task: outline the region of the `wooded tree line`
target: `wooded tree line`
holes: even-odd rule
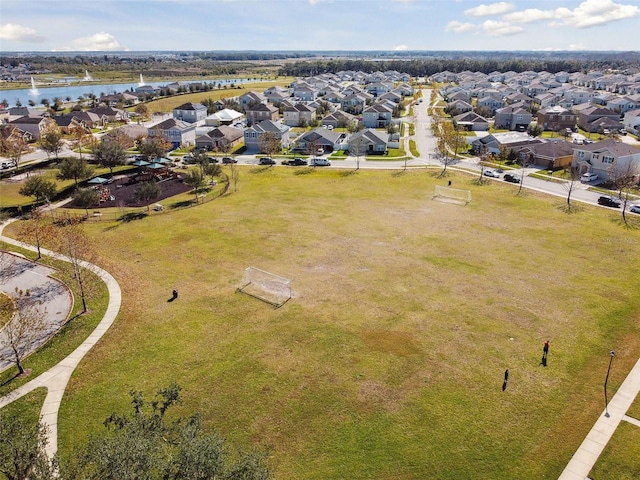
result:
[[[448,71],[455,73],[466,71],[481,72],[486,74],[496,71],[504,72],[509,71],[521,72],[528,71],[547,71],[553,73],[564,71],[569,72],[585,72],[595,70],[605,71],[609,69],[620,70],[637,70],[640,66],[640,60],[635,56],[628,57],[613,56],[609,58],[519,58],[515,55],[510,58],[478,59],[464,57],[456,58],[448,58],[374,61],[365,58],[357,59],[338,59],[303,61],[299,61],[282,66],[279,70],[279,75],[296,76],[311,76],[323,73],[333,73],[347,70],[371,73],[378,71],[394,70],[405,73],[415,77],[429,76],[439,72]]]

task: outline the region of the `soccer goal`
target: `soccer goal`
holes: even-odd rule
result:
[[[437,185],[435,187],[435,193],[431,200],[436,200],[441,202],[458,204],[461,205],[466,205],[471,202],[471,190],[458,189]]]
[[[238,291],[259,299],[276,307],[280,307],[290,299],[292,295],[291,280],[275,274],[253,267],[247,267],[244,271],[240,286]]]

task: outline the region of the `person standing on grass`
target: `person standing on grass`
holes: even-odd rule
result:
[[[543,348],[543,354],[541,364],[546,367],[547,365],[547,357],[549,350],[549,342],[547,339],[544,343]]]

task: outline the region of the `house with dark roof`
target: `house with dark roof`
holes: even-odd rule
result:
[[[293,127],[302,126],[307,126],[316,118],[316,108],[312,106],[301,103],[297,103],[297,104],[283,108],[283,124]]]
[[[57,115],[52,117],[60,129],[63,133],[68,134],[75,128],[81,128],[85,129],[89,132],[89,127],[80,120],[72,113],[65,115]]]
[[[207,107],[199,103],[187,102],[173,109],[173,118],[188,123],[194,123],[202,121],[206,118],[207,114]]]
[[[19,129],[29,134],[35,140],[39,140],[44,130],[50,125],[54,125],[55,123],[52,119],[38,116],[24,116],[12,121],[8,124]]]
[[[277,121],[279,113],[279,109],[273,105],[262,103],[257,103],[246,107],[245,112],[246,117],[248,125],[256,124],[266,120]]]
[[[504,129],[524,131],[528,128],[532,120],[532,115],[530,111],[525,108],[523,104],[517,103],[496,110],[494,124],[496,129]]]
[[[121,144],[127,148],[131,148],[135,146],[136,140],[140,139],[144,139],[148,137],[148,130],[146,126],[135,124],[127,124],[112,130],[102,137],[102,141],[108,141],[112,139],[117,139]]]
[[[318,149],[322,148],[324,152],[331,152],[335,150],[344,150],[348,148],[346,141],[348,136],[346,133],[340,133],[320,127],[308,132],[302,133],[294,142],[295,146],[295,150],[304,153],[315,154]]]
[[[272,132],[280,141],[282,149],[286,147],[290,144],[290,127],[281,123],[278,123],[271,120],[264,120],[245,130],[244,133],[245,144],[247,151],[261,151],[262,145],[261,138],[267,132]]]
[[[357,123],[357,117],[346,112],[339,110],[332,113],[323,118],[321,122],[322,126],[330,126],[334,128],[346,128],[354,123]]]
[[[389,134],[379,130],[365,129],[351,135],[348,140],[349,151],[353,154],[358,153],[362,155],[371,154],[383,154],[387,151],[387,147],[389,140]]]
[[[240,106],[246,111],[248,107],[253,106],[259,104],[266,103],[267,101],[266,97],[261,93],[250,91],[238,97],[238,102]]]
[[[376,104],[364,109],[362,113],[362,123],[367,128],[385,128],[389,126],[392,120],[393,113],[393,109],[381,104]]]
[[[591,133],[598,132],[603,126],[603,119],[609,119],[609,124],[619,124],[620,127],[620,114],[606,108],[593,104],[589,103],[575,106],[574,111],[577,117],[576,121],[579,127],[584,130]]]
[[[517,149],[516,153],[521,164],[525,163],[529,165],[535,165],[550,170],[570,166],[573,158],[574,145],[563,140],[551,141],[524,146]]]
[[[563,131],[568,128],[574,130],[576,123],[576,115],[571,111],[563,107],[558,105],[541,108],[537,113],[537,125],[541,127],[546,131],[554,131],[556,132]]]
[[[228,126],[222,125],[212,130],[207,133],[196,138],[196,147],[200,149],[203,148],[210,151],[213,150],[223,152],[229,152],[244,142],[244,134],[243,130]]]

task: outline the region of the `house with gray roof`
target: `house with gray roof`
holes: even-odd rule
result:
[[[174,149],[184,145],[194,145],[196,136],[196,125],[194,124],[171,118],[163,121],[148,128],[148,133],[149,137],[163,137],[166,141],[171,143]]]
[[[194,123],[202,121],[206,118],[207,114],[207,107],[199,103],[187,102],[173,109],[173,118],[188,123]]]
[[[607,139],[592,144],[576,145],[574,151],[572,162],[572,166],[577,169],[580,174],[587,173],[595,173],[601,178],[607,180],[611,180],[621,176],[636,175],[640,173],[640,149],[624,143],[611,139]]]
[[[281,123],[275,122],[271,120],[264,120],[245,130],[244,135],[245,144],[247,151],[257,152],[261,151],[261,137],[267,132],[273,132],[280,141],[282,148],[288,147],[290,143],[290,127]]]
[[[361,155],[374,154],[383,154],[387,151],[387,147],[389,140],[389,134],[379,130],[365,129],[351,135],[348,140],[349,151],[353,154],[358,151]]]

